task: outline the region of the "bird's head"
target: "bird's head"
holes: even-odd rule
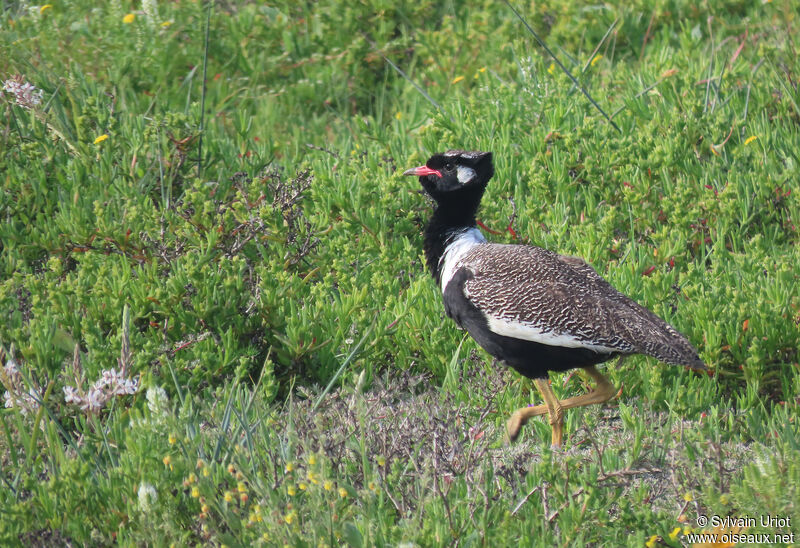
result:
[[[411,176],[419,176],[423,188],[438,204],[467,194],[474,195],[476,191],[479,200],[494,172],[491,152],[451,150],[446,152],[435,154],[422,166],[406,170],[402,175]]]

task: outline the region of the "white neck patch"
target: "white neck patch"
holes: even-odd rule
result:
[[[445,250],[440,260],[439,266],[440,270],[441,287],[442,293],[454,275],[457,269],[459,262],[464,255],[475,246],[486,243],[486,240],[482,233],[476,228],[472,227],[455,234],[453,238],[446,245]]]
[[[457,177],[458,181],[462,184],[466,184],[476,176],[476,172],[471,168],[465,166],[457,165]]]

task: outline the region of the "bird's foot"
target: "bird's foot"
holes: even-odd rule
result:
[[[528,419],[523,419],[520,411],[515,411],[508,420],[506,426],[506,444],[514,443],[518,437],[522,427]]]
[[[531,417],[542,415],[548,413],[547,407],[544,405],[533,405],[516,410],[508,420],[506,425],[507,439],[506,438],[507,443],[514,442],[518,437],[522,427],[526,424]]]

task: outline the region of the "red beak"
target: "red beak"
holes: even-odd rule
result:
[[[403,174],[405,176],[422,176],[435,175],[441,178],[442,174],[438,170],[432,169],[424,165],[418,167],[406,170]]]

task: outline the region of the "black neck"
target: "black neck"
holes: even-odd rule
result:
[[[423,244],[426,261],[429,271],[436,281],[440,284],[440,261],[454,233],[477,226],[476,215],[483,189],[470,191],[464,190],[457,195],[449,196],[445,203],[439,202],[436,207],[425,231]]]

